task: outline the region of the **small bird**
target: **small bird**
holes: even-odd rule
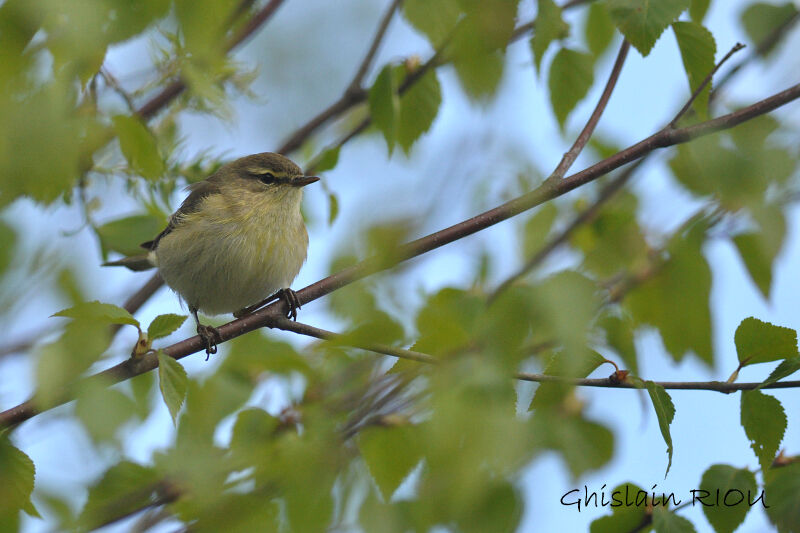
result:
[[[216,353],[221,338],[216,328],[200,324],[198,311],[213,315],[232,312],[237,318],[282,297],[288,305],[288,317],[295,319],[300,305],[296,294],[289,287],[307,258],[308,236],[300,210],[303,187],[320,180],[313,176],[306,176],[296,164],[280,154],[267,152],[243,157],[225,165],[205,180],[189,186],[190,194],[168,221],[167,227],[152,240],[141,244],[148,254],[105,263],[104,266],[124,266],[135,271],[157,268],[166,284],[176,292],[187,305],[197,324],[197,333],[204,341],[207,354]]]

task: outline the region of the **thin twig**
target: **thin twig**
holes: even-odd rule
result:
[[[370,258],[333,274],[296,292],[301,306],[376,272],[390,268],[402,262],[478,232],[552,199],[565,194],[655,150],[687,142],[740,124],[769,112],[800,98],[800,83],[785,90],[729,114],[683,128],[665,129],[579,172],[556,183],[546,182],[537,188],[490,210],[454,225],[398,247],[389,262],[384,258]],[[276,314],[286,314],[286,303],[280,300],[252,314],[233,321],[218,328],[222,342],[269,325]],[[138,358],[128,360],[88,378],[106,383],[116,383],[154,369],[158,364],[156,354],[150,353]],[[0,413],[0,427],[9,427],[20,423],[38,414],[40,410],[33,401],[29,400]],[[164,348],[164,352],[176,360],[206,348],[198,335]],[[67,390],[60,399],[44,409],[48,409],[72,400]]]
[[[603,92],[589,119],[571,147],[563,156],[556,168],[548,179],[561,179],[567,172],[590,139],[601,117],[607,106],[609,100],[618,80],[621,71],[630,48],[630,43],[626,40],[623,41]]]
[[[380,22],[369,48],[356,73],[348,86],[348,91],[358,91],[362,89],[362,83],[367,72],[371,65],[376,53],[380,46],[395,12],[401,4],[403,0],[393,0]]]

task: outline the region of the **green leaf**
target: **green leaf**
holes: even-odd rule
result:
[[[593,55],[598,56],[607,50],[613,39],[616,29],[608,13],[606,6],[601,2],[592,2],[587,11],[587,16],[584,29],[586,43],[589,50]]]
[[[764,47],[775,31],[786,23],[797,14],[797,7],[791,2],[786,2],[778,5],[761,2],[757,2],[749,5],[741,15],[741,22],[748,36],[758,52],[767,56],[780,40],[776,39],[769,47]]]
[[[438,113],[441,102],[441,90],[435,69],[432,69],[407,90],[400,98],[400,108],[399,121],[397,129],[397,141],[403,149],[407,155],[415,141],[430,128]]]
[[[776,207],[767,207],[768,216],[758,216],[759,232],[749,232],[736,235],[732,240],[751,278],[761,292],[765,299],[769,299],[770,291],[772,284],[772,271],[775,260],[783,246],[786,234],[786,222],[783,213]]]
[[[713,70],[715,64],[714,60],[716,45],[713,35],[699,23],[693,22],[676,22],[672,25],[689,83],[690,95],[694,92]],[[708,102],[712,84],[708,82],[693,103],[693,107],[704,120],[708,117]]]
[[[735,333],[735,343],[740,366],[744,366],[794,357],[798,356],[797,339],[797,334],[795,330],[788,328],[774,325],[757,319],[753,317],[747,317],[739,325]]]
[[[174,423],[177,427],[177,418],[187,393],[188,383],[188,378],[185,370],[179,362],[165,354],[161,349],[157,353],[159,365],[159,385],[163,399],[168,408]]]
[[[523,250],[523,258],[527,260],[540,250],[546,241],[555,220],[558,214],[558,210],[553,203],[549,202],[542,206],[529,218],[524,227],[522,252]]]
[[[534,29],[530,44],[534,55],[534,62],[537,73],[539,72],[541,61],[544,54],[551,43],[556,40],[564,38],[569,34],[569,25],[563,20],[561,8],[555,4],[554,0],[538,0],[538,9],[536,18],[534,22]]]
[[[695,533],[696,531],[691,522],[685,518],[663,507],[655,507],[653,511],[653,526],[656,533]]]
[[[646,388],[648,392],[658,419],[659,427],[667,447],[668,461],[665,476],[670,471],[673,449],[673,445],[670,432],[670,426],[673,420],[675,413],[675,408],[669,395],[663,387],[649,380],[644,382]]]
[[[405,0],[403,4],[403,13],[405,17],[414,28],[426,35],[433,48],[437,49],[451,34],[462,13],[458,0]]]
[[[562,352],[556,352],[548,361],[544,369],[544,375],[579,378],[585,378],[606,361],[596,352],[590,352],[588,356],[577,362],[573,360],[573,354],[568,355]],[[541,409],[556,406],[562,403],[570,392],[574,390],[574,386],[563,383],[553,382],[539,384],[531,400],[529,410]]]
[[[110,388],[111,384],[107,382],[89,382],[81,385],[76,395],[75,414],[80,419],[88,433],[95,442],[105,442],[112,441],[121,426],[137,414],[137,408],[132,399],[116,389]]]
[[[98,482],[93,485],[89,490],[88,498],[79,518],[79,524],[86,530],[91,530],[110,520],[141,509],[152,504],[152,497],[157,487],[158,477],[152,469],[129,461],[121,461],[109,469]]]
[[[731,491],[738,491],[746,495],[755,494],[757,486],[754,474],[746,469],[737,469],[731,466],[722,464],[716,464],[708,468],[703,474],[699,488],[702,492],[698,493],[698,500],[702,503],[701,495],[708,494],[710,498],[714,500],[716,494],[724,495]],[[733,533],[744,520],[751,507],[743,503],[739,505],[728,506],[722,505],[702,505],[703,512],[716,533]]]
[[[797,532],[797,526],[800,522],[800,506],[798,502],[800,498],[800,462],[783,467],[774,469],[766,475],[765,492],[765,500],[769,506],[766,511],[770,521],[778,527],[780,531]]]
[[[757,390],[743,391],[741,398],[741,423],[755,453],[759,460],[763,471],[767,470],[775,457],[786,430],[787,420],[784,409],[778,400]]]
[[[693,22],[702,23],[709,8],[710,4],[710,0],[691,0],[691,5],[689,9],[690,16]]]
[[[124,115],[116,115],[113,119],[114,128],[119,140],[122,152],[132,169],[146,179],[154,180],[162,177],[165,171],[165,165],[155,138],[142,122],[138,118]]]
[[[612,489],[610,497],[612,501],[631,502],[635,505],[611,505],[612,514],[598,518],[590,524],[590,533],[617,533],[621,531],[634,531],[642,526],[647,518],[649,498],[646,491],[631,483],[624,483]],[[565,495],[567,505],[571,505],[581,509],[578,505],[582,502],[579,488],[576,493]]]
[[[466,532],[483,533],[489,531],[500,533],[505,532],[512,533],[519,530],[519,525],[524,507],[524,501],[520,491],[507,481],[501,480],[496,480],[484,490],[475,506],[459,517],[459,530]]]
[[[690,0],[604,0],[613,21],[624,36],[643,56],[647,56],[662,33],[685,10],[690,6]]]
[[[0,276],[1,276],[10,263],[14,253],[16,238],[16,234],[14,230],[0,219]]]
[[[392,495],[422,458],[422,450],[419,431],[414,426],[406,425],[391,427],[371,427],[360,432],[358,440],[358,448],[384,498],[388,502]]]
[[[577,416],[564,416],[553,410],[547,409],[541,409],[534,412],[532,422],[535,428],[536,442],[537,447],[554,450],[561,454],[569,469],[572,476],[576,478],[588,471],[599,469],[610,461],[613,455],[614,437],[612,432],[604,426]]]
[[[86,320],[111,324],[123,324],[132,325],[139,328],[140,324],[128,311],[115,305],[96,301],[84,302],[70,308],[62,310],[52,315],[54,317],[64,317],[79,320]]]
[[[395,69],[391,64],[387,64],[378,75],[368,93],[368,99],[370,112],[373,122],[383,134],[390,156],[393,151],[397,134],[398,121],[400,110],[400,99],[397,93],[398,83]]]
[[[188,316],[173,314],[163,314],[155,317],[148,327],[147,332],[147,336],[151,341],[168,336],[182,326]]]
[[[127,217],[109,222],[97,228],[96,231],[100,241],[104,256],[111,250],[127,256],[141,255],[147,252],[139,245],[154,238],[166,225],[166,218],[147,214],[140,214]]]
[[[329,215],[328,222],[329,226],[333,224],[338,216],[339,212],[339,206],[338,197],[332,192],[328,194],[329,206]]]
[[[784,378],[789,376],[799,370],[800,370],[800,357],[792,357],[784,360],[772,371],[768,377],[760,386],[761,387],[774,383]]]
[[[32,508],[30,497],[34,487],[35,465],[27,455],[12,444],[7,434],[0,435],[0,472],[2,472],[3,481],[0,485],[0,523],[11,531],[16,531],[19,521],[19,511],[28,508]]]
[[[587,94],[593,83],[593,71],[594,59],[592,55],[563,47],[556,55],[551,64],[549,74],[548,84],[553,110],[561,128],[563,129],[568,115]]]
[[[337,145],[338,146],[326,149],[313,160],[317,162],[313,166],[314,172],[320,173],[335,168],[338,162],[341,146]]]
[[[634,339],[634,325],[628,316],[619,317],[615,315],[607,314],[600,320],[598,325],[605,331],[606,342],[621,358],[625,364],[625,368],[631,371],[635,375],[639,374],[637,354]]]

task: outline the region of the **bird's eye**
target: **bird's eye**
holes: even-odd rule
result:
[[[267,185],[275,183],[276,179],[274,175],[272,173],[268,172],[267,173],[261,174],[258,177],[259,181]]]

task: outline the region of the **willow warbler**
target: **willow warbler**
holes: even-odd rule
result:
[[[296,294],[289,287],[306,259],[308,236],[300,210],[303,186],[319,181],[318,177],[306,176],[296,164],[282,155],[266,152],[243,157],[225,165],[205,180],[189,186],[191,192],[178,209],[169,219],[167,227],[151,241],[141,244],[149,253],[106,263],[105,266],[124,266],[137,271],[156,267],[167,285],[180,295],[195,319],[198,333],[205,343],[207,354],[216,353],[216,344],[221,340],[215,328],[200,324],[198,311],[213,315],[231,312],[238,317],[278,298],[284,298],[289,308],[288,316],[294,319],[300,306]]]

